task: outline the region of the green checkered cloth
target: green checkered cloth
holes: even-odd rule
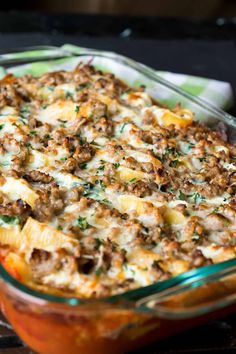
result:
[[[233,103],[233,92],[230,83],[210,79],[162,71],[156,71],[158,76],[172,83],[191,94],[207,101],[219,108],[221,108],[225,110],[231,107]],[[56,52],[59,54],[62,52],[74,54],[80,54],[87,50],[93,50],[69,44],[66,44],[59,48],[44,50],[35,50],[19,53],[12,53],[5,55],[5,59],[9,58],[14,59],[19,59],[23,57],[29,59],[42,56],[42,61],[29,64],[15,66],[7,69],[0,67],[0,77],[3,77],[6,73],[10,72],[18,76],[26,74],[31,74],[37,76],[49,71],[58,70],[71,70],[78,62],[79,58],[67,58],[43,61],[45,55],[49,56]],[[143,83],[149,90],[149,93],[155,98],[155,93],[157,90],[155,84],[143,76],[128,69],[121,66],[118,61],[107,61],[103,58],[96,57],[93,63],[99,69],[112,72],[132,86],[138,86]],[[160,101],[163,103],[174,104],[175,98],[172,97],[174,93],[166,92]],[[106,53],[102,51],[94,50],[95,52]]]
[[[187,75],[163,71],[156,71],[157,74],[164,79],[176,85],[182,89],[193,95],[203,99],[213,104],[219,108],[221,108],[225,110],[230,108],[233,104],[233,93],[231,85],[227,82]],[[73,45],[67,44],[61,47],[66,50],[72,53],[76,53],[78,54],[82,52],[84,48]]]

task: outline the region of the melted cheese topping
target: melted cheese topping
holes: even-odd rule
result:
[[[236,157],[235,146],[221,140],[219,134],[193,122],[194,113],[179,106],[172,110],[158,105],[145,91],[132,89],[109,74],[102,73],[89,66],[79,66],[72,72],[55,72],[36,78],[31,77],[13,78],[9,89],[9,78],[2,80],[0,85],[8,91],[8,97],[2,92],[0,114],[0,169],[1,173],[0,186],[0,252],[5,266],[27,284],[45,291],[85,297],[110,295],[150,284],[184,272],[192,268],[235,257],[236,214],[235,199],[235,184]]]

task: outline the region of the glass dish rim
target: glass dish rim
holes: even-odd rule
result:
[[[69,58],[87,56],[98,56],[118,61],[137,71],[143,75],[160,84],[166,87],[174,93],[178,94],[200,107],[210,112],[228,124],[236,127],[236,118],[221,109],[206,101],[187,92],[175,85],[159,76],[155,70],[143,64],[122,55],[111,52],[96,50],[97,49],[81,48],[79,53],[63,49],[63,47],[49,46],[37,46],[33,47],[28,47],[13,49],[5,54],[0,54],[0,66],[6,64],[22,64],[22,60],[26,65],[36,61],[49,61],[65,57]],[[0,279],[5,283],[22,294],[29,296],[36,301],[46,301],[50,303],[63,304],[71,306],[77,306],[83,304],[87,304],[96,302],[115,303],[121,300],[127,300],[132,303],[137,299],[148,296],[153,293],[161,292],[181,283],[187,282],[189,279],[214,272],[219,272],[219,278],[221,270],[236,264],[236,257],[231,260],[191,270],[166,280],[160,281],[150,285],[127,291],[123,293],[107,297],[93,298],[86,299],[77,297],[65,297],[42,292],[31,288],[16,279],[0,264]],[[47,54],[38,55],[38,57],[31,58],[23,57],[14,58],[14,52],[41,51],[47,51]]]

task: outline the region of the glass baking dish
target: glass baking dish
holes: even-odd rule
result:
[[[236,258],[221,263],[189,271],[178,276],[155,284],[110,297],[98,299],[81,299],[55,296],[38,292],[22,284],[15,279],[0,265],[0,277],[1,289],[0,293],[1,309],[20,337],[36,352],[44,354],[76,354],[81,353],[114,354],[130,352],[141,346],[168,336],[232,311],[236,310]],[[196,113],[195,119],[203,121],[210,125],[224,124],[228,129],[229,140],[233,141],[236,134],[236,122],[235,118],[212,105],[183,91],[171,83],[159,78],[154,70],[125,57],[116,54],[87,49],[80,49],[79,53],[73,53],[67,49],[52,47],[23,48],[17,53],[0,54],[0,64],[4,69],[17,75],[24,73],[40,74],[59,69],[70,69],[79,62],[92,62],[95,67],[111,72],[132,86],[144,84],[148,93],[161,104],[175,105],[179,102]]]

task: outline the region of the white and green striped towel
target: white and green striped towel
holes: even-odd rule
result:
[[[213,104],[216,106],[225,110],[231,108],[233,101],[233,94],[231,85],[229,83],[210,79],[162,71],[156,71],[158,76],[178,86],[189,93]],[[11,72],[17,75],[21,75],[28,73],[35,75],[39,75],[49,71],[60,69],[71,69],[75,63],[71,58],[64,58],[51,61],[37,62],[25,65],[19,65],[7,70],[0,66],[0,77],[3,77],[7,72]],[[101,69],[106,69],[107,65],[110,66],[109,69],[116,74],[121,74],[120,77],[128,78],[129,84],[136,87],[142,83],[149,87],[151,95],[156,89],[154,85],[149,81],[129,70],[119,67],[119,63],[106,63],[103,59],[96,58],[96,66]],[[40,56],[46,55],[52,53],[52,50],[32,50],[28,52],[16,53],[11,53],[4,56],[7,58],[19,58],[26,57],[29,59]],[[61,47],[56,49],[58,53],[62,50],[68,53],[80,54],[87,49],[81,47],[69,44],[66,44]],[[172,96],[168,93],[163,96],[162,102],[172,104]],[[155,94],[153,96],[155,99]]]
[[[163,71],[156,71],[159,76],[168,81],[178,86],[189,93],[213,104],[219,108],[221,108],[225,110],[230,108],[233,103],[233,92],[230,83],[211,79],[169,72]],[[74,45],[66,44],[61,48],[73,53],[80,53],[84,48]]]

